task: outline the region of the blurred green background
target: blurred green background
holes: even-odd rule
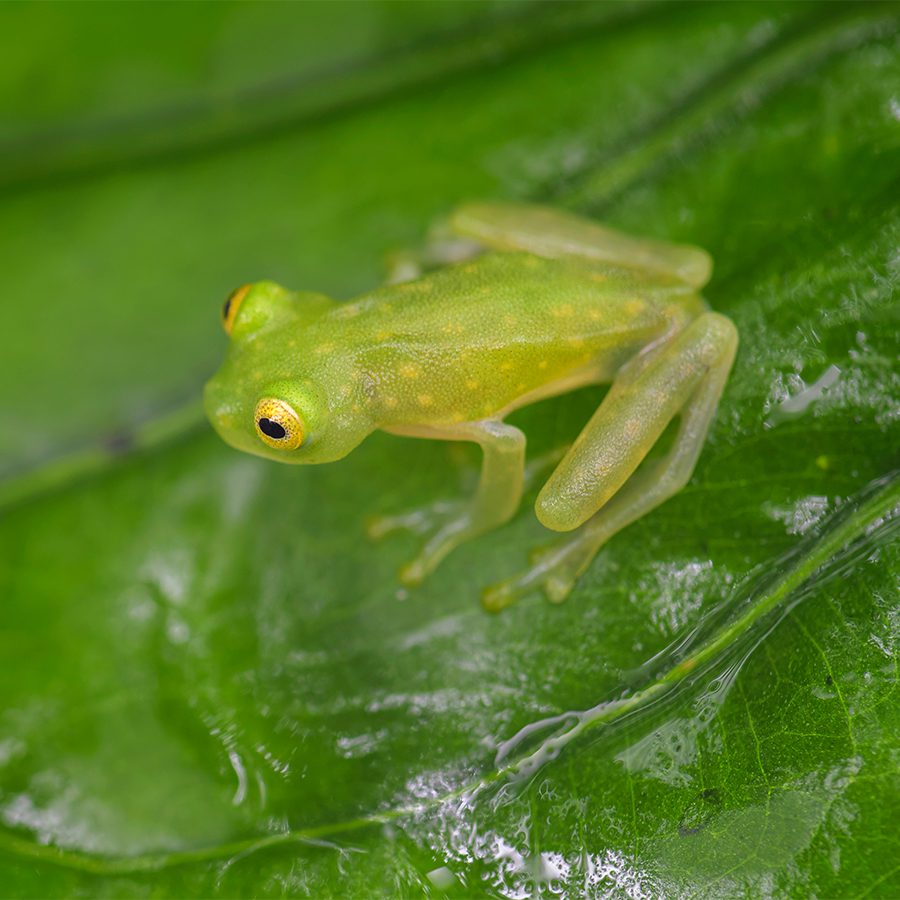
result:
[[[900,803],[898,548],[895,505],[900,424],[898,275],[900,114],[898,7],[891,3],[436,3],[6,4],[0,7],[0,267],[4,281],[0,358],[0,895],[13,897],[548,896],[898,896],[896,812]],[[518,569],[542,533],[527,502],[512,525],[456,551],[420,591],[399,593],[394,573],[415,547],[411,538],[372,547],[362,536],[365,517],[457,492],[473,481],[478,458],[466,449],[376,435],[339,465],[297,469],[240,456],[204,425],[195,401],[224,350],[219,304],[233,286],[263,277],[345,298],[378,283],[384,253],[420,240],[431,221],[461,199],[513,198],[564,206],[640,234],[703,245],[716,259],[708,300],[736,321],[743,344],[697,473],[683,492],[609,543],[563,607],[536,598],[493,618],[478,607],[479,588]],[[528,779],[507,779],[494,760],[499,746],[527,724],[639,691],[709,637],[719,620],[762,599],[778,597],[777,614],[760,619],[657,705],[572,740]],[[588,390],[516,414],[535,452],[572,439],[601,396]],[[512,752],[528,755],[557,725]]]

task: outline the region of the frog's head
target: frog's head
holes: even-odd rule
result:
[[[361,420],[343,415],[331,404],[334,394],[327,385],[334,378],[333,365],[312,364],[303,341],[304,328],[333,305],[331,299],[317,294],[289,291],[270,281],[241,287],[230,295],[223,306],[222,323],[230,339],[226,360],[204,388],[204,406],[209,419],[223,440],[237,449],[279,461],[291,463],[319,463],[340,459],[358,445],[370,430]]]

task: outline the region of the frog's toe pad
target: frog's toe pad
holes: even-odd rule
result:
[[[401,583],[407,587],[417,587],[423,582],[427,574],[427,570],[420,556],[403,565],[399,570],[398,577]]]

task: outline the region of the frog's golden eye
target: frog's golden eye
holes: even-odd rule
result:
[[[276,449],[291,450],[300,446],[304,439],[304,429],[302,421],[294,409],[281,399],[264,398],[257,404],[254,414],[255,429],[260,439],[267,445]]]
[[[223,305],[222,312],[222,321],[225,332],[230,335],[232,330],[233,324],[241,304],[252,286],[251,284],[246,284],[233,291],[227,298]]]

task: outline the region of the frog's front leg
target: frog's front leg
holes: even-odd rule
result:
[[[368,532],[371,537],[378,538],[400,527],[421,534],[430,534],[418,556],[402,568],[400,576],[404,583],[412,586],[420,583],[451,550],[468,539],[493,529],[510,519],[519,506],[523,488],[525,437],[520,430],[497,420],[485,420],[438,428],[390,429],[395,433],[407,436],[477,442],[482,448],[484,457],[478,487],[473,497],[466,501],[445,501],[398,516],[378,518],[369,525]]]
[[[487,590],[482,598],[486,608],[496,612],[541,587],[555,603],[565,599],[579,575],[587,568],[597,551],[613,535],[683,488],[694,469],[736,352],[738,333],[729,319],[714,313],[705,313],[647,358],[625,367],[594,416],[542,490],[535,505],[539,521],[553,530],[574,532],[570,536],[540,551],[530,569]],[[634,472],[672,419],[680,413],[681,421],[673,446],[663,457]]]

